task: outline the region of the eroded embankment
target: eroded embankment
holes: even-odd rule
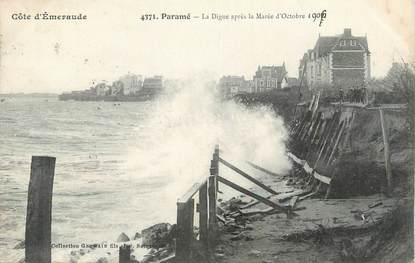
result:
[[[301,106],[297,116],[297,121],[292,127],[289,145],[291,151],[299,158],[306,161],[314,171],[331,179],[331,187],[328,197],[341,198],[359,195],[368,195],[384,191],[387,184],[385,168],[385,151],[379,108],[365,108],[354,105],[335,105],[321,106],[314,104]],[[401,109],[384,109],[383,113],[386,135],[389,142],[392,182],[396,193],[405,194],[412,193],[413,177],[413,163],[412,148],[410,142],[410,131],[407,113]]]

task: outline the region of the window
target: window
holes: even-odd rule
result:
[[[340,42],[340,46],[346,46],[346,40],[341,40]]]
[[[350,40],[350,45],[352,46],[356,46],[356,40]]]

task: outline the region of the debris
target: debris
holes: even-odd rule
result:
[[[299,191],[295,191],[291,193],[278,195],[277,196],[278,201],[282,202],[283,201],[295,196],[300,196],[305,195],[311,192],[309,191],[311,190],[297,190]]]
[[[384,203],[382,202],[376,202],[374,203],[368,205],[368,206],[370,209],[381,205]]]
[[[293,196],[295,197],[292,197],[289,203],[289,207],[291,207],[291,209],[294,209],[297,201],[299,197],[297,196]]]
[[[254,240],[254,238],[245,232],[241,232],[231,237],[230,240],[235,241],[241,240],[250,241]]]
[[[222,216],[217,214],[216,216],[218,220],[225,224],[226,224],[226,219]]]

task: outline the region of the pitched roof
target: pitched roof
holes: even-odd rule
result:
[[[266,66],[258,67],[254,77],[261,78],[262,78],[266,71],[269,71],[271,78],[277,78],[277,81],[280,82],[282,81],[284,77],[286,77],[287,72],[285,68],[285,64],[281,65],[283,66]]]
[[[320,36],[318,39],[314,48],[314,50],[317,54],[318,57],[324,56],[331,51],[332,47],[338,42],[339,38],[340,37],[334,36]]]
[[[344,29],[346,30],[342,34],[335,36],[319,36],[314,48],[313,51],[316,52],[317,57],[320,57],[325,56],[332,50],[336,47],[336,49],[351,49],[350,47],[338,47],[340,46],[336,44],[338,44],[340,40],[345,39],[351,40],[351,39],[355,40],[368,52],[369,52],[367,40],[367,37],[356,37],[351,35],[351,30],[349,29]],[[352,49],[359,49],[360,49],[359,45]]]

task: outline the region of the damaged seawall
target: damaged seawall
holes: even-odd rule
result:
[[[318,105],[318,99],[313,99],[310,104],[301,105],[297,111],[294,124],[291,128],[291,136],[289,144],[289,148],[294,155],[307,162],[314,172],[331,178],[329,197],[340,198],[359,195],[368,195],[386,191],[387,179],[385,165],[385,147],[381,122],[381,116],[379,108],[363,107],[359,105],[342,105],[338,104]],[[413,153],[411,143],[411,133],[408,113],[404,107],[382,109],[386,137],[389,143],[391,179],[393,190],[403,194],[412,191],[413,179]]]

